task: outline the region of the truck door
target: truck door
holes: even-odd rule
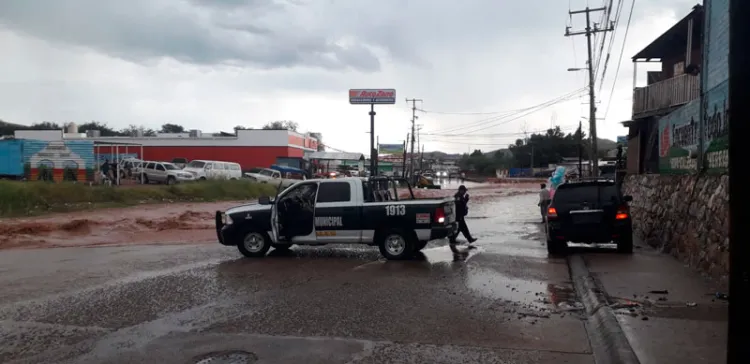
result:
[[[360,202],[362,198],[355,186],[353,181],[324,181],[320,183],[315,209],[315,226],[318,243],[360,243],[362,238]]]
[[[316,238],[314,226],[313,222],[314,218],[314,206],[318,187],[316,182],[311,182],[298,185],[284,192],[275,203],[275,207],[272,218],[274,232],[282,239],[289,238],[293,241],[306,242],[315,242]]]

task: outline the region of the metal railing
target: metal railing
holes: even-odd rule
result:
[[[645,87],[638,87],[634,89],[633,100],[633,117],[636,118],[640,115],[656,112],[685,104],[699,97],[700,95],[700,77],[687,74],[684,74],[679,76],[664,80]]]

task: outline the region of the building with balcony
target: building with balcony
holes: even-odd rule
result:
[[[703,60],[703,43],[702,38],[704,23],[704,9],[702,5],[695,5],[690,13],[646,47],[632,57],[634,68],[633,109],[631,119],[622,123],[629,128],[627,147],[627,173],[659,173],[659,162],[658,123],[660,119],[692,101],[699,99],[701,94],[700,71]],[[638,66],[645,63],[661,63],[661,70],[646,72],[646,85],[638,87],[636,81],[639,75]]]

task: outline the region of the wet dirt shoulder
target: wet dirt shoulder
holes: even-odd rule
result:
[[[160,243],[196,243],[216,240],[213,225],[215,211],[225,209],[248,201],[226,201],[222,202],[146,204],[123,208],[115,208],[52,214],[46,216],[5,219],[0,220],[0,249],[28,249],[58,247],[97,246],[109,246]]]

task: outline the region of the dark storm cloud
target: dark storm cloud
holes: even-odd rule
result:
[[[380,66],[379,60],[366,47],[358,46],[349,47],[338,44],[336,38],[317,35],[312,33],[286,31],[287,23],[262,23],[263,16],[272,16],[284,11],[285,6],[281,2],[225,0],[211,2],[214,6],[206,9],[207,1],[191,1],[205,3],[201,6],[191,6],[186,2],[159,0],[105,1],[97,0],[66,0],[42,2],[23,0],[0,1],[0,25],[17,32],[53,42],[87,47],[106,54],[135,62],[140,62],[166,57],[200,65],[245,63],[262,68],[276,68],[302,66],[336,69],[350,68],[362,71],[377,71]],[[236,7],[249,16],[240,22],[234,13],[217,11],[219,3],[229,8]]]

